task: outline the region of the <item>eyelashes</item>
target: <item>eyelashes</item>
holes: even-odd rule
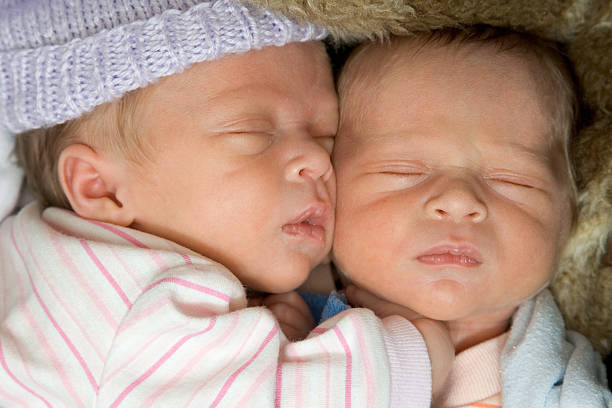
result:
[[[235,154],[244,155],[252,155],[264,152],[267,149],[274,143],[275,137],[274,132],[262,131],[254,130],[256,131],[237,131],[220,134],[218,139],[222,146]],[[335,141],[335,135],[329,135],[327,136],[312,136],[313,140],[317,143],[331,155]]]
[[[379,174],[391,176],[404,177],[408,177],[421,176],[425,174],[424,172],[416,171],[402,171],[395,170],[391,171],[383,171],[379,172]]]
[[[486,177],[485,181],[489,187],[491,191],[506,199],[519,204],[524,205],[537,207],[542,205],[543,200],[548,200],[554,195],[551,191],[552,182],[547,182],[546,175],[510,174],[505,173],[503,174],[497,174]]]
[[[244,132],[232,132],[223,134],[221,140],[224,146],[239,154],[255,154],[263,151],[269,147],[272,143],[273,137],[273,133],[264,132],[246,131]]]
[[[428,178],[429,174],[429,171],[425,169],[419,169],[412,167],[393,167],[376,170],[370,173],[373,178],[374,183],[377,183],[381,189],[388,190],[398,190],[413,187],[419,184]]]
[[[410,177],[426,175],[431,173],[432,169],[424,163],[417,161],[387,161],[375,164],[374,164],[369,168],[367,170],[373,173],[377,173],[383,175],[402,177]]]
[[[523,176],[518,176],[506,174],[498,175],[486,176],[485,180],[491,184],[509,188],[525,189],[527,190],[534,189],[538,189],[538,183],[535,181]]]
[[[371,180],[373,187],[377,190],[391,191],[409,189],[420,185],[433,177],[436,178],[436,169],[407,167],[394,167],[392,168],[383,168],[369,172],[368,176]],[[483,187],[487,186],[493,191],[512,200],[519,201],[525,201],[529,200],[539,192],[544,191],[543,187],[536,181],[524,176],[504,173],[503,175],[496,174],[492,175],[483,175],[479,176]]]

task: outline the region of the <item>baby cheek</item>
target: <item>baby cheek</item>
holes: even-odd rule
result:
[[[392,226],[389,220],[384,216],[382,211],[370,211],[366,208],[350,207],[340,205],[336,214],[336,223],[333,247],[334,257],[347,274],[358,274],[362,269],[369,270],[373,268],[380,269],[382,261],[386,258],[385,253],[391,250],[389,239]]]
[[[364,245],[363,240],[359,239],[358,238],[360,231],[359,221],[351,216],[346,208],[338,208],[336,211],[336,216],[333,243],[332,251],[335,258],[341,265],[348,265],[355,255],[362,251],[360,247]]]
[[[551,230],[550,225],[539,222],[528,222],[515,220],[511,229],[506,231],[505,237],[502,236],[501,243],[505,248],[504,255],[501,260],[502,271],[507,271],[508,277],[514,276],[513,283],[514,289],[521,293],[534,293],[547,283],[553,276],[558,256],[557,246],[558,232]]]

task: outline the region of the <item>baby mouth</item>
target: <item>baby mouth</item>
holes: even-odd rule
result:
[[[309,208],[307,210],[290,222],[282,226],[282,231],[287,234],[296,237],[310,238],[321,242],[325,241],[325,227],[329,218],[328,215],[327,206],[323,205],[317,205]]]
[[[429,250],[425,253],[417,257],[417,260],[422,263],[430,265],[454,265],[466,267],[476,267],[482,263],[480,254],[474,249],[466,247],[437,247]]]

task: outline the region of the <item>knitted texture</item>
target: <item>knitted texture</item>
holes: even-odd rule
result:
[[[130,90],[146,86],[161,77],[180,72],[193,63],[217,59],[227,54],[239,53],[272,45],[279,46],[292,42],[322,39],[327,32],[310,24],[302,24],[255,7],[243,6],[238,1],[222,0],[205,2],[194,0],[34,0],[23,1],[0,0],[0,125],[13,132],[18,132],[58,124],[80,116],[101,104],[117,99]]]

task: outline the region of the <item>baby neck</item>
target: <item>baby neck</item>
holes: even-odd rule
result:
[[[480,343],[498,336],[508,330],[510,326],[511,318],[515,309],[509,311],[505,310],[497,312],[489,313],[485,315],[452,321],[447,322],[452,340],[455,346],[455,352],[458,353],[464,350]]]

